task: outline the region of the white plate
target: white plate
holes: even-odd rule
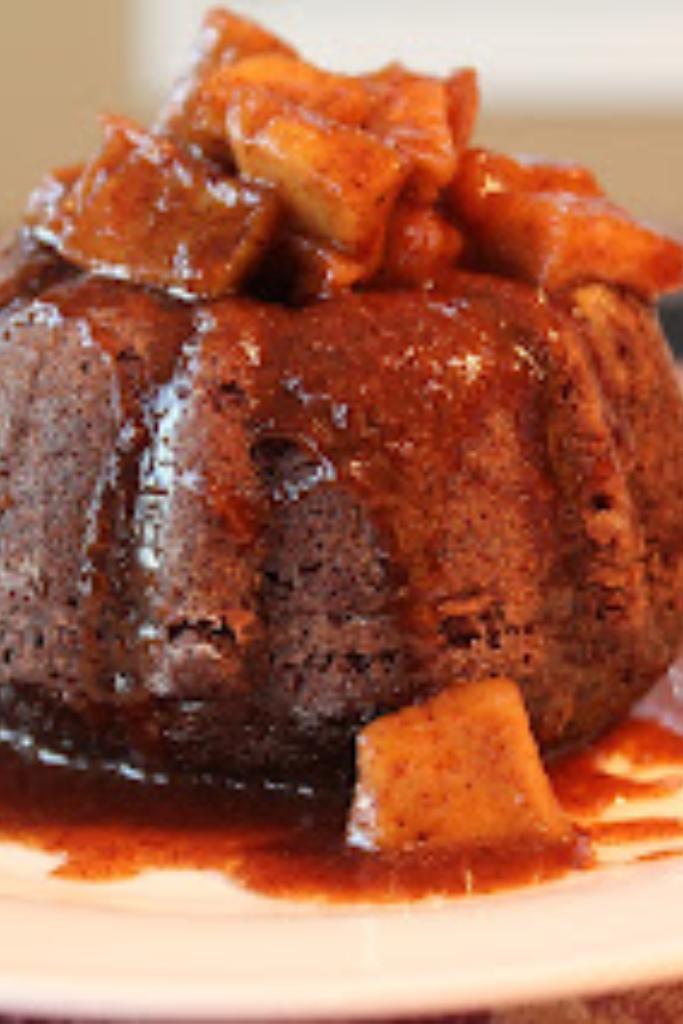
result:
[[[220,880],[175,876],[153,877],[123,886],[49,882],[36,886],[25,866],[34,856],[7,850],[3,858],[0,906],[0,1007],[7,1012],[198,1019],[365,1017],[413,1013],[451,1012],[596,991],[683,976],[683,863],[677,861],[611,870],[523,892],[410,909],[327,910],[274,905],[230,895]]]
[[[273,1019],[346,1018],[451,1012],[580,994],[683,976],[683,859],[607,868],[524,891],[407,908],[330,908],[272,902],[231,888],[221,878],[188,874],[151,874],[123,884],[69,882],[49,877],[50,858],[16,847],[0,848],[0,1009],[6,1012],[197,1019]]]

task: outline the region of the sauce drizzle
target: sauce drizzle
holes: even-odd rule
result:
[[[397,855],[379,855],[349,848],[344,840],[349,791],[151,779],[139,780],[109,771],[45,764],[4,747],[0,751],[0,838],[59,856],[56,877],[103,882],[132,878],[149,869],[212,871],[266,896],[289,899],[384,903],[477,893],[534,884],[600,865],[600,850],[654,843],[656,848],[634,853],[630,860],[656,860],[673,854],[672,844],[683,844],[683,818],[663,809],[660,816],[652,804],[683,792],[683,735],[672,726],[678,704],[669,679],[647,699],[647,718],[635,714],[588,750],[565,757],[551,768],[552,782],[564,809],[577,824],[577,840],[563,845],[497,849],[425,850]]]

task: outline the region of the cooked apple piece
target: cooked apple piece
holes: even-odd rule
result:
[[[257,92],[244,92],[240,103],[232,107],[228,115],[228,131],[239,172],[247,178],[267,182],[276,188],[295,230],[329,242],[343,253],[358,257],[375,252],[377,240],[384,237],[387,220],[405,178],[404,162],[393,149],[361,130],[322,120],[270,95]]]
[[[384,259],[379,278],[382,284],[401,287],[420,288],[430,287],[442,279],[457,265],[465,246],[465,241],[460,231],[433,207],[420,205],[401,199],[392,214],[388,229]]]
[[[290,233],[284,241],[280,256],[290,266],[293,276],[294,282],[290,290],[292,299],[298,303],[315,298],[328,297],[341,293],[367,280],[374,270],[376,258],[370,255],[365,259],[356,259],[339,252],[324,242]]]
[[[419,199],[425,202],[433,201],[439,193],[452,179],[457,165],[457,154],[451,130],[448,93],[444,81],[410,73],[398,65],[394,65],[373,76],[367,76],[365,80],[372,99],[371,109],[366,125],[366,129],[396,148],[410,166],[409,187]]]
[[[295,55],[294,49],[278,37],[247,17],[222,8],[215,8],[208,11],[203,22],[193,64],[193,70],[202,67],[231,63],[249,56],[270,52]]]
[[[528,157],[521,159],[513,160],[518,178],[518,188],[523,191],[535,193],[562,193],[577,197],[594,198],[607,198],[603,190],[591,171],[574,163],[552,163]]]
[[[372,270],[367,258],[358,259],[340,252],[323,240],[315,239],[290,231],[281,231],[259,270],[254,284],[258,293],[268,295],[271,300],[299,304],[344,293],[356,285],[366,282]]]
[[[280,39],[247,18],[217,7],[209,11],[204,20],[195,51],[194,59],[187,75],[178,83],[160,117],[157,127],[187,144],[194,145],[216,158],[224,154],[225,145],[224,126],[214,118],[220,111],[206,103],[205,89],[207,81],[217,69],[256,54],[273,53],[294,56],[295,51]]]
[[[572,826],[557,803],[539,756],[518,685],[506,679],[489,679],[455,686],[425,703],[378,719],[360,733],[357,749],[358,780],[348,826],[348,837],[351,844],[379,851],[406,851],[421,847],[477,847],[530,842],[560,844],[572,837]]]
[[[452,138],[458,159],[469,145],[474,131],[480,108],[480,96],[477,73],[474,69],[464,68],[452,73],[446,80],[446,86],[449,120]]]
[[[598,280],[627,287],[649,300],[683,285],[683,248],[676,242],[639,223],[603,196],[592,175],[577,169],[522,162],[483,151],[470,151],[463,159],[452,190],[455,207],[490,268],[553,291],[582,282]]]
[[[476,217],[490,196],[506,193],[548,193],[600,198],[604,197],[604,193],[591,171],[573,163],[549,162],[531,157],[513,157],[481,149],[471,149],[465,155],[454,186],[454,193],[467,212]]]
[[[265,53],[219,67],[205,75],[203,81],[196,86],[192,101],[192,127],[195,143],[200,137],[202,151],[221,162],[232,165],[233,157],[227,126],[228,113],[232,106],[239,104],[244,94],[258,95],[262,122],[267,121],[271,105],[280,109],[283,102],[299,106],[310,113],[351,126],[359,126],[367,115],[369,100],[365,89],[357,80],[324,72],[292,55],[277,53]]]
[[[53,179],[30,204],[27,219],[36,237],[79,266],[106,275],[169,290],[183,297],[210,299],[235,291],[260,261],[277,228],[279,205],[271,190],[221,176],[202,161],[192,158],[169,141],[150,135],[129,122],[114,118],[106,120],[104,146],[73,183]]]
[[[368,116],[370,101],[367,91],[358,79],[322,71],[297,57],[276,53],[267,53],[242,60],[234,64],[220,67],[208,77],[197,93],[197,109],[201,118],[203,109],[213,108],[206,121],[220,126],[224,139],[227,112],[240,92],[247,91],[273,94],[280,101],[285,101],[301,107],[306,111],[349,126],[360,126]]]

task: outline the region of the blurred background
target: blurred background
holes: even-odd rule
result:
[[[424,70],[445,70],[454,65],[474,65],[480,69],[485,105],[478,138],[507,150],[580,160],[593,168],[615,198],[652,221],[683,232],[683,3],[679,0],[558,0],[418,0],[236,0],[230,5],[289,35],[305,54],[341,70],[367,69],[397,58]],[[20,213],[26,195],[48,167],[72,162],[88,152],[97,138],[97,113],[117,111],[148,120],[165,90],[182,69],[204,10],[212,4],[197,0],[0,0],[0,122],[3,134],[0,182],[0,229],[9,225]]]

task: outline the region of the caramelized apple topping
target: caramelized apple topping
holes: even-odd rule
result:
[[[381,242],[388,216],[405,177],[403,162],[395,151],[365,132],[339,124],[321,125],[315,118],[296,110],[283,109],[269,117],[255,96],[251,96],[230,112],[229,131],[238,168],[247,177],[274,183],[289,214],[292,228],[326,242],[341,252],[374,260],[375,242]]]
[[[636,222],[606,197],[590,173],[580,168],[521,161],[482,150],[467,151],[451,190],[456,215],[479,251],[484,267],[554,292],[581,283],[599,281],[624,286],[649,299],[683,284],[683,249],[677,243]]]
[[[389,221],[383,263],[379,275],[380,283],[398,287],[419,288],[437,284],[444,273],[462,261],[466,244],[464,236],[458,228],[434,207],[405,199],[397,204]]]
[[[453,178],[457,165],[458,157],[449,117],[448,93],[444,81],[414,75],[397,65],[390,67],[366,80],[372,100],[367,126],[368,130],[393,147],[402,155],[411,170],[409,187],[418,197],[432,203]]]
[[[251,288],[283,301],[303,301],[374,284],[383,287],[431,288],[445,280],[455,267],[516,278],[551,292],[589,281],[613,282],[649,299],[683,284],[682,246],[635,221],[607,199],[592,175],[581,168],[518,160],[469,148],[479,108],[477,77],[472,69],[460,69],[444,80],[392,65],[371,75],[351,76],[323,71],[298,55],[288,44],[246,19],[219,8],[208,14],[189,74],[180,82],[151,134],[118,119],[108,120],[104,148],[79,174],[54,175],[31,201],[28,221],[36,236],[80,267],[170,291],[188,299],[211,298]]]
[[[267,113],[269,104],[276,104],[276,112],[285,104],[333,123],[350,127],[361,127],[367,118],[369,111],[369,98],[361,82],[357,79],[325,72],[294,56],[277,53],[267,53],[242,60],[234,64],[220,67],[198,86],[195,102],[195,115],[206,127],[212,126],[214,145],[222,146],[227,158],[231,157],[230,141],[226,133],[226,119],[233,107],[238,106],[245,96],[259,100],[260,109]]]
[[[365,728],[358,738],[358,779],[348,829],[349,842],[371,850],[404,851],[426,846],[457,848],[511,846],[526,843],[557,845],[573,841],[573,826],[564,815],[552,791],[531,732],[520,690],[516,684],[506,679],[491,679],[458,685],[423,704],[380,718]]]
[[[275,53],[294,56],[294,51],[285,43],[250,20],[223,9],[217,8],[207,12],[189,70],[173,91],[169,101],[159,117],[158,131],[168,134],[208,155],[212,155],[212,146],[218,139],[217,156],[224,152],[224,108],[217,104],[207,104],[206,85],[221,68],[258,54]]]
[[[122,119],[110,118],[105,123],[105,140],[102,149],[74,180],[73,172],[53,177],[33,196],[27,219],[38,239],[54,247],[66,258],[86,269],[164,289],[183,297],[215,298],[239,288],[260,260],[275,231],[280,206],[272,190],[214,172],[210,166],[182,151],[171,141],[155,137]]]

